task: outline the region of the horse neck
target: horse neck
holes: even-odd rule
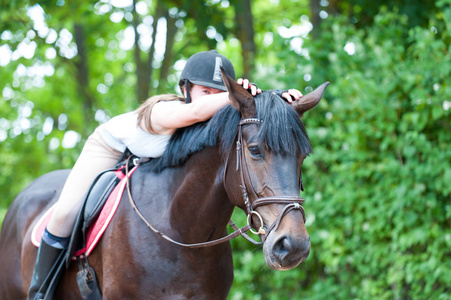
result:
[[[202,151],[193,155],[181,169],[179,176],[180,180],[174,183],[176,187],[170,209],[170,221],[174,229],[180,232],[186,243],[191,243],[219,238],[225,234],[226,227],[234,208],[228,197],[224,188],[224,179],[223,172],[224,162],[217,148],[207,148]]]

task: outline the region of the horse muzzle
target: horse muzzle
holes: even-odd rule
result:
[[[272,231],[267,237],[263,245],[263,253],[268,267],[275,270],[288,270],[294,268],[307,259],[310,251],[310,239],[307,233],[303,236],[294,235],[289,233],[278,234],[278,231]]]
[[[279,216],[269,228],[265,226],[264,234],[261,235],[263,243],[263,250],[266,262],[269,267],[276,270],[288,270],[293,268],[305,261],[309,254],[310,250],[310,239],[304,224],[305,220],[305,213],[301,206],[297,203],[292,203],[287,205]],[[292,214],[288,214],[291,210]]]

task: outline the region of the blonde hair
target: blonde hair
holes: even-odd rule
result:
[[[157,95],[152,97],[148,99],[142,104],[140,106],[136,111],[138,115],[138,126],[146,126],[142,129],[144,129],[151,133],[156,133],[152,128],[151,123],[151,113],[154,105],[161,101],[172,101],[176,100],[180,101],[184,101],[184,98],[175,94],[164,94],[162,95]]]

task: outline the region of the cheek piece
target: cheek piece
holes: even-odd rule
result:
[[[191,103],[191,98],[188,86],[188,79],[185,79],[185,87],[186,95],[187,95],[185,99],[185,103]]]

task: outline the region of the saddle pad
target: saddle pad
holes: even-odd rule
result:
[[[82,254],[89,256],[92,251],[102,236],[114,215],[120,203],[123,193],[125,189],[127,180],[121,171],[115,171],[116,174],[121,180],[111,193],[106,202],[98,218],[88,230],[86,237],[86,247],[75,252],[74,256],[78,256]],[[53,212],[55,208],[55,204],[47,210],[34,227],[31,236],[31,242],[37,247],[39,247],[42,236]],[[129,173],[129,178],[133,173],[137,167],[136,165]]]

